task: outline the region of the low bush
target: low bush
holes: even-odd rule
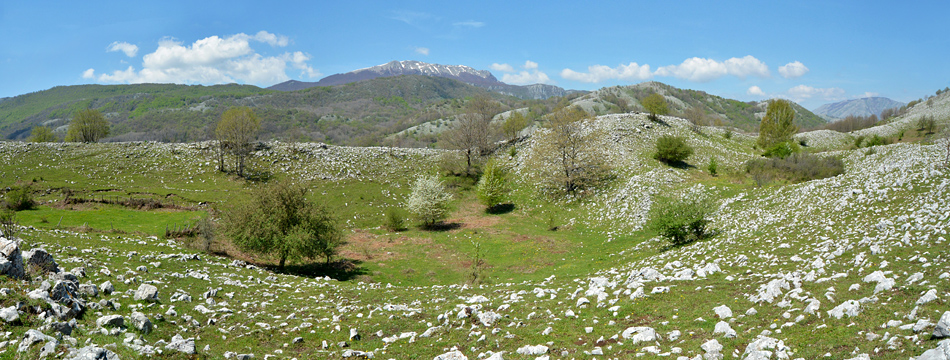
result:
[[[654,158],[662,162],[669,164],[682,162],[693,154],[693,148],[687,144],[684,138],[671,135],[664,135],[659,138],[656,143],[656,153]]]
[[[768,149],[763,154],[764,157],[773,158],[787,158],[793,154],[800,153],[801,149],[798,143],[793,141],[786,141],[774,145]]]
[[[863,147],[869,147],[881,145],[888,145],[893,142],[890,138],[882,137],[876,134],[866,139],[863,144]]]
[[[406,230],[406,221],[405,223],[406,216],[405,212],[400,208],[396,207],[392,207],[387,210],[386,214],[384,227],[391,232],[397,232],[401,231]]]
[[[8,209],[16,211],[29,210],[34,208],[36,204],[32,196],[32,187],[28,184],[21,185],[12,187],[4,196],[4,201]]]
[[[712,234],[706,229],[709,222],[708,218],[715,208],[713,203],[705,197],[693,198],[675,198],[659,196],[654,199],[649,214],[649,220],[646,226],[668,240],[674,246],[681,246],[707,238]]]
[[[16,214],[13,210],[5,209],[0,209],[0,236],[10,239],[14,239],[19,231],[19,227],[16,218]]]
[[[784,158],[754,159],[746,162],[746,172],[754,177],[759,184],[774,179],[782,179],[794,183],[836,176],[844,173],[844,164],[841,159],[834,157],[821,157],[808,153],[798,153]]]
[[[711,175],[715,176],[717,175],[718,165],[715,159],[711,158],[707,169]]]

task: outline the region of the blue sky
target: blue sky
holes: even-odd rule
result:
[[[514,84],[547,83],[567,88],[588,90],[653,80],[743,101],[785,96],[811,109],[825,103],[868,96],[883,96],[905,102],[929,95],[950,85],[950,38],[947,34],[950,5],[947,1],[901,3],[888,1],[720,2],[553,1],[530,3],[510,1],[452,2],[408,1],[217,2],[209,1],[75,2],[0,1],[0,97],[9,97],[62,85],[155,82],[191,84],[243,83],[265,87],[287,80],[316,81],[325,76],[404,59],[490,70],[500,80]]]

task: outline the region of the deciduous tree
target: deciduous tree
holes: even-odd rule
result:
[[[443,220],[447,216],[448,208],[448,202],[452,200],[452,195],[446,190],[441,181],[435,176],[420,176],[414,181],[410,194],[405,203],[406,209],[419,220],[422,221],[425,227],[430,227]]]
[[[443,133],[443,140],[449,149],[460,150],[464,153],[466,160],[466,175],[474,175],[474,163],[481,155],[489,150],[492,118],[499,110],[498,104],[486,96],[478,96],[469,101],[465,106],[464,113],[457,116],[457,122],[452,129]]]
[[[604,148],[599,141],[602,137],[599,131],[585,125],[592,120],[584,110],[577,107],[569,107],[551,115],[547,127],[535,135],[535,141],[528,159],[529,166],[543,187],[556,192],[575,194],[580,191],[594,186],[606,178],[610,170],[605,158]]]
[[[654,93],[642,99],[641,103],[646,111],[650,113],[649,118],[654,121],[658,121],[658,115],[665,115],[668,111],[668,106],[666,101],[664,97],[658,93]]]
[[[47,142],[58,142],[59,140],[55,134],[52,129],[46,126],[40,126],[32,128],[30,139],[28,141],[38,143]]]
[[[261,127],[260,121],[252,109],[245,107],[238,107],[232,108],[223,113],[216,129],[216,136],[218,141],[219,153],[219,170],[224,171],[224,154],[229,153],[234,156],[238,175],[244,177],[245,163],[246,158],[254,148],[252,142],[256,137]]]
[[[70,122],[65,140],[68,142],[79,142],[88,143],[97,142],[101,139],[109,135],[110,131],[109,123],[101,113],[101,112],[95,109],[86,109],[84,110],[79,110],[74,113],[72,121]]]
[[[774,99],[769,101],[765,116],[761,120],[757,144],[763,149],[769,149],[780,143],[791,141],[791,136],[797,132],[799,128],[794,124],[795,112],[789,100],[780,99]]]
[[[277,257],[279,269],[283,270],[286,261],[304,258],[312,259],[322,255],[328,264],[338,247],[344,242],[336,221],[328,208],[307,199],[308,189],[299,184],[278,182],[257,190],[248,201],[241,202],[224,213],[225,234],[242,250]]]

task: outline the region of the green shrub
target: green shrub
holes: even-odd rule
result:
[[[714,176],[717,175],[718,165],[715,159],[716,158],[711,158],[707,170],[708,168],[709,173]]]
[[[881,145],[888,145],[893,142],[890,138],[886,138],[875,134],[870,138],[863,143],[863,147],[869,147]]]
[[[714,209],[713,203],[704,197],[696,198],[677,198],[658,196],[654,200],[649,213],[649,220],[646,227],[654,231],[659,235],[665,238],[674,246],[681,246],[710,237],[707,227],[709,222],[708,217]]]
[[[404,212],[401,208],[396,207],[392,207],[387,210],[386,215],[384,227],[391,232],[397,232],[402,231],[406,229],[405,220],[406,216]]]
[[[783,179],[794,183],[830,177],[842,174],[844,170],[844,164],[841,159],[834,157],[821,157],[808,153],[797,153],[785,158],[753,159],[746,163],[746,171],[761,184],[764,181],[772,179]]]
[[[861,135],[863,136],[859,136],[854,139],[854,144],[855,148],[860,148],[865,139],[865,136]]]
[[[728,129],[724,132],[723,137],[726,139],[731,139],[733,135],[733,133],[731,129]]]
[[[479,200],[487,207],[489,211],[506,201],[507,197],[511,190],[508,180],[507,169],[502,165],[496,162],[490,162],[484,166],[482,175],[478,182],[476,189],[476,193]]]
[[[25,185],[15,186],[5,194],[4,201],[8,209],[16,211],[29,210],[34,208],[36,204],[32,196],[32,186],[26,183]]]
[[[662,162],[669,164],[681,162],[693,154],[693,148],[687,144],[684,138],[671,135],[664,135],[657,140],[656,147],[656,153],[654,158]]]
[[[793,154],[801,152],[801,149],[797,142],[791,141],[787,141],[779,143],[766,150],[763,156],[771,158],[775,157],[784,159]]]

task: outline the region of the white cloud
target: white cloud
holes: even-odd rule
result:
[[[694,57],[686,60],[679,65],[671,65],[658,68],[654,75],[661,76],[673,76],[679,78],[697,82],[708,82],[722,77],[728,75],[732,75],[743,79],[748,76],[765,77],[769,77],[769,71],[767,66],[761,61],[750,55],[740,58],[730,58],[724,62],[720,62],[712,59]]]
[[[465,21],[453,23],[454,26],[459,27],[463,27],[478,28],[482,27],[486,24],[485,23],[477,21],[471,20],[467,20],[469,21]]]
[[[603,65],[597,65],[589,66],[587,73],[578,72],[570,69],[565,69],[561,71],[560,76],[566,79],[571,80],[590,83],[596,83],[608,80],[616,79],[620,80],[635,81],[650,79],[653,75],[648,64],[640,65],[634,62],[624,65],[622,64],[615,68]]]
[[[751,86],[747,91],[748,96],[749,95],[760,96],[764,96],[766,95],[762,89],[760,87],[756,86]]]
[[[92,79],[95,77],[94,70],[95,69],[90,68],[83,72],[83,73],[82,77],[85,79]]]
[[[858,96],[858,98],[865,98],[876,97],[880,96],[880,93],[874,92],[866,92],[862,95]]]
[[[725,63],[727,70],[729,74],[743,79],[748,76],[765,77],[769,77],[770,73],[768,67],[765,63],[750,55],[748,55],[742,58],[729,58]]]
[[[430,49],[425,47],[416,47],[414,51],[419,54],[426,56],[428,56],[430,53]]]
[[[794,61],[778,68],[778,71],[782,77],[789,79],[797,78],[802,76],[809,72],[809,69],[805,65],[798,61]]]
[[[814,99],[812,98],[828,101],[837,101],[845,99],[845,90],[837,87],[827,88],[816,88],[805,85],[798,85],[788,90],[787,94],[793,101],[800,102],[805,100]]]
[[[272,34],[265,31],[260,31],[251,38],[257,41],[266,43],[272,46],[283,47],[287,46],[289,43],[289,38],[285,36],[281,35]],[[243,34],[237,34],[240,35],[245,35]]]
[[[504,74],[502,77],[502,81],[509,84],[521,85],[538,84],[548,84],[552,83],[549,77],[543,72],[536,70],[531,71],[522,71],[516,74]]]
[[[143,56],[142,69],[137,71],[132,65],[125,70],[118,70],[98,76],[99,81],[113,83],[159,83],[214,84],[240,82],[261,85],[269,85],[288,80],[287,69],[301,70],[301,75],[313,78],[323,75],[306,63],[312,58],[303,52],[290,52],[275,56],[266,57],[259,54],[251,47],[251,40],[282,48],[290,43],[286,36],[277,35],[262,31],[252,36],[242,33],[225,37],[213,36],[198,40],[187,46],[181,42],[170,38],[162,39],[155,51]],[[85,74],[93,74],[88,70]]]
[[[510,65],[506,63],[502,64],[494,63],[491,65],[491,69],[493,70],[505,72],[514,72],[514,68]]]
[[[126,56],[130,57],[134,57],[138,52],[138,48],[136,45],[125,42],[114,42],[107,47],[107,52],[114,52],[119,51],[123,52]]]
[[[527,60],[525,63],[524,68],[529,70],[538,68],[538,63]]]

